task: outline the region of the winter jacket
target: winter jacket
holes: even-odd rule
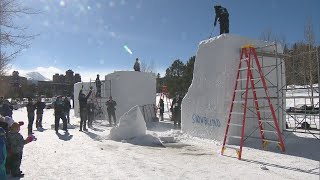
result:
[[[63,114],[65,111],[65,106],[63,101],[59,101],[58,98],[54,103],[54,111],[55,115]]]
[[[64,102],[65,112],[69,112],[71,108],[71,104],[69,100],[66,98],[65,98]]]
[[[36,108],[36,106],[32,103],[34,102],[28,102],[27,106],[26,104],[28,115],[34,115],[35,112],[34,112]]]
[[[113,112],[117,109],[114,107],[118,104],[113,100],[108,100],[106,103],[108,113],[109,112]]]
[[[161,99],[159,103],[160,113],[164,113],[164,101]]]
[[[8,150],[11,152],[9,153],[18,154],[23,152],[24,145],[26,144],[26,142],[23,138],[23,137],[20,133],[16,132],[9,132],[8,135],[7,142]]]
[[[35,105],[36,107],[36,111],[37,109],[36,114],[43,114],[43,110],[44,110],[46,106],[44,102],[38,101],[37,101]]]
[[[134,67],[135,72],[136,71],[140,71],[140,63],[139,62],[135,62]]]
[[[90,96],[92,92],[91,90],[90,90],[87,96],[83,93],[81,92],[80,91],[78,99],[79,101],[80,109],[87,109],[87,100]]]
[[[5,166],[7,154],[6,150],[6,146],[5,139],[4,137],[0,137],[0,179],[3,180],[1,179],[5,180],[6,178],[6,168]]]
[[[97,88],[101,88],[102,83],[101,83],[100,79],[97,78],[95,81],[96,85]]]
[[[87,106],[87,110],[89,114],[94,114],[94,111],[95,107],[94,103],[88,103]]]
[[[5,116],[13,117],[12,116],[13,112],[11,111],[13,111],[13,107],[9,104],[7,103],[3,103],[2,108],[2,114],[0,115]]]

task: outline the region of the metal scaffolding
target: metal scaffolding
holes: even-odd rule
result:
[[[320,90],[319,81],[320,83],[319,74],[319,56],[317,50],[309,51],[294,55],[279,53],[277,42],[270,45],[262,47],[257,47],[256,50],[267,84],[270,95],[269,95],[275,107],[275,112],[277,116],[280,128],[281,128],[285,131],[307,133],[312,134],[315,138],[320,139],[320,133],[319,106],[320,98],[319,94]],[[301,64],[299,64],[300,68],[304,69],[304,73],[302,73],[295,68],[298,57],[303,59]],[[258,118],[253,106],[248,106],[247,110],[252,113],[252,117],[246,117],[249,118]],[[252,136],[259,128],[257,127],[250,132],[246,137],[246,139]],[[272,124],[265,123],[267,127],[263,127],[266,129],[276,130]],[[262,88],[260,80],[255,82],[256,89]],[[271,114],[263,114],[263,118],[267,119],[271,118]],[[306,59],[311,57],[312,59],[313,65],[308,64]],[[312,76],[312,81],[307,77]],[[300,79],[299,83],[294,81]],[[313,77],[312,73],[317,75]],[[270,60],[275,62],[270,63]],[[291,81],[287,82],[289,78]]]

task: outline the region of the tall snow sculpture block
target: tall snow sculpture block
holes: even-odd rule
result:
[[[195,136],[213,139],[222,141],[226,130],[226,126],[236,79],[236,74],[240,59],[240,48],[247,44],[252,44],[256,47],[264,47],[262,51],[273,53],[277,50],[278,53],[282,53],[282,48],[274,45],[270,45],[274,43],[254,40],[228,34],[224,34],[213,38],[200,42],[194,66],[193,79],[188,91],[182,102],[182,131]],[[277,99],[271,99],[275,110],[279,107],[278,103],[282,106],[283,102],[282,93],[277,93],[285,83],[284,66],[283,60],[273,57],[263,57],[263,60],[259,59],[260,63],[263,63],[263,71],[266,77],[274,86],[269,88],[269,95],[273,97],[279,95]],[[255,114],[247,110],[246,127],[246,135],[254,131],[258,126],[258,120]],[[276,114],[281,132],[283,128],[285,119],[282,110],[276,112]],[[241,131],[241,127],[229,127],[229,135],[240,136]],[[232,123],[242,124],[242,116],[237,116],[233,115]],[[239,103],[238,105],[234,105],[233,112],[244,112]],[[261,137],[258,129],[252,136]],[[267,114],[263,112],[262,117],[270,117],[271,113]],[[248,101],[248,106],[253,106],[252,99]],[[256,86],[263,87],[260,81]],[[267,101],[260,103],[261,104],[267,105]],[[254,72],[254,76],[258,77],[257,72]],[[263,96],[262,91],[257,94]],[[277,70],[275,64],[279,65]],[[283,74],[281,79],[280,71]]]
[[[145,105],[156,105],[156,77],[153,73],[130,71],[116,71],[116,72],[106,75],[104,81],[102,81],[102,85],[101,92],[102,98],[98,99],[94,98],[94,101],[98,103],[101,107],[104,113],[105,118],[103,119],[108,119],[105,103],[111,95],[113,99],[117,103],[116,110],[116,115],[117,119],[136,105],[140,106]],[[84,83],[78,83],[74,85],[75,109],[75,115],[79,118],[79,107],[78,94],[83,85],[83,90],[86,95],[89,91],[90,82],[86,82]],[[142,114],[150,116],[151,111],[144,112],[142,108]],[[95,83],[91,83],[91,86],[93,86],[93,91],[96,91]],[[150,119],[144,119],[147,121]]]

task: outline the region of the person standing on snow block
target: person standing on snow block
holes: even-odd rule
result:
[[[32,128],[35,116],[35,112],[36,106],[35,106],[31,97],[29,97],[28,100],[28,104],[26,105],[27,109],[28,117],[28,135],[31,135],[32,133]]]
[[[55,124],[55,130],[57,134],[59,129],[59,123],[61,118],[63,122],[63,130],[66,131],[67,131],[67,120],[65,114],[65,106],[63,101],[62,100],[62,96],[59,95],[54,103],[54,108]]]
[[[115,127],[117,123],[116,124],[116,119],[115,110],[116,110],[115,106],[117,105],[116,101],[112,100],[112,96],[110,96],[108,101],[106,102],[107,110],[109,121],[109,125],[112,126],[111,119],[111,117],[112,115],[114,122]]]
[[[6,139],[6,133],[4,129],[0,127],[0,179],[4,180],[8,179],[6,177],[6,159],[7,155],[6,148],[6,142],[5,137]]]
[[[84,94],[82,90],[80,90],[78,100],[79,100],[80,112],[80,130],[78,131],[83,131],[81,130],[87,131],[86,125],[86,121],[88,117],[87,106],[87,101],[90,96],[92,92],[92,87],[90,87],[90,90],[88,94],[86,95]]]
[[[223,7],[219,5],[218,5],[214,6],[214,7],[216,15],[215,17],[214,26],[216,26],[217,20],[219,21],[220,25],[220,35],[225,33],[229,33],[229,14],[226,8]]]
[[[163,116],[164,112],[164,103],[163,99],[160,99],[159,103],[160,115],[160,121],[163,121],[164,120]]]
[[[8,156],[7,163],[8,169],[12,176],[13,177],[23,177],[24,175],[20,169],[24,145],[34,140],[33,136],[29,136],[25,139],[23,139],[23,136],[19,133],[20,131],[20,124],[19,124],[15,122],[15,123],[12,124],[10,132],[8,134],[7,144],[8,148]]]
[[[64,110],[67,121],[67,123],[71,124],[70,123],[70,114],[71,104],[67,96],[66,98],[65,96],[64,100],[64,104],[65,110]]]
[[[99,74],[97,74],[97,77],[95,81],[96,87],[97,88],[96,97],[101,97],[101,86],[102,84],[99,78]]]
[[[140,59],[136,58],[136,61],[133,68],[135,69],[133,70],[140,72],[140,65],[139,60]]]
[[[46,106],[44,102],[41,101],[41,97],[39,97],[38,100],[35,105],[36,109],[36,128],[42,128],[42,123],[43,113],[45,106]]]

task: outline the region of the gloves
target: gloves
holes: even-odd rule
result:
[[[24,122],[23,121],[19,121],[18,123],[20,126],[24,125]]]
[[[33,137],[32,136],[28,136],[26,139],[26,142],[29,143],[32,141],[33,141]]]

